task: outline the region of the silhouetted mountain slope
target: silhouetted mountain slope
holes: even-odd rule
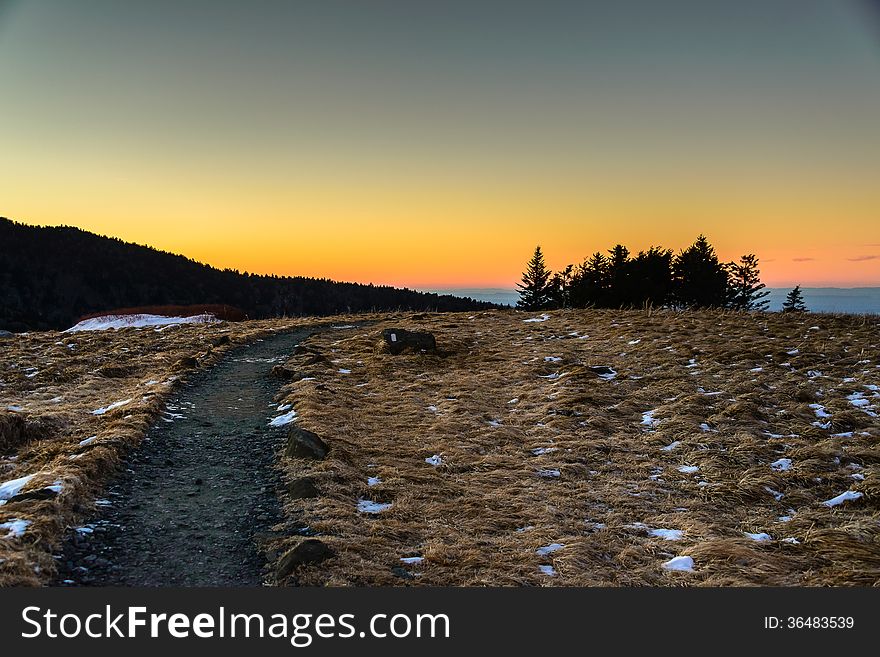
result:
[[[437,295],[390,287],[338,282],[326,279],[242,274],[233,270],[220,270],[181,256],[95,234],[74,227],[33,227],[0,217],[0,329],[19,330],[64,329],[86,314],[127,307],[159,305],[228,304],[243,309],[252,319],[286,315],[323,315],[345,312],[398,309],[456,311],[490,308],[493,304],[447,295]]]

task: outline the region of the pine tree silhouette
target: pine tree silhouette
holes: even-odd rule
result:
[[[763,288],[767,287],[760,280],[758,264],[758,259],[753,253],[741,257],[739,263],[730,263],[728,267],[730,274],[730,280],[728,302],[729,307],[740,310],[751,311],[755,310],[766,311],[769,302],[766,298],[770,291]]]
[[[799,285],[797,285],[788,293],[782,307],[782,312],[807,312],[808,310],[805,304]]]
[[[678,305],[684,307],[723,307],[728,302],[728,271],[719,261],[714,249],[705,236],[700,235],[692,245],[678,254],[673,263],[673,269],[675,288],[675,300]]]
[[[537,246],[533,255],[522,277],[522,283],[518,284],[520,298],[517,303],[517,307],[526,310],[539,310],[548,308],[551,304],[551,288],[549,284],[551,273],[546,267],[541,247]]]

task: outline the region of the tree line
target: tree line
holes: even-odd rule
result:
[[[540,246],[536,248],[518,285],[520,297],[516,307],[528,310],[595,307],[602,308],[668,307],[675,308],[725,308],[748,311],[762,311],[767,309],[769,292],[761,281],[758,258],[753,254],[743,255],[737,262],[721,262],[705,235],[700,235],[690,246],[676,254],[672,250],[653,246],[634,255],[620,243],[605,252],[596,252],[579,265],[569,265],[557,272],[550,271],[546,266]],[[806,310],[798,286],[789,296],[783,310],[800,311]]]
[[[220,270],[184,257],[98,235],[72,227],[38,227],[12,222],[0,216],[0,328],[15,331],[67,328],[83,316],[132,307],[207,304],[223,304],[242,309],[251,319],[273,317],[393,310],[468,311],[493,308],[495,304],[447,295],[440,295],[384,286],[340,282],[324,279],[249,274],[230,269]]]

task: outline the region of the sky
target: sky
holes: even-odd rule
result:
[[[541,244],[550,266],[557,269],[621,242],[634,251],[658,244],[678,250],[704,232],[725,261],[755,252],[767,285],[880,286],[880,10],[867,1],[797,0],[563,2],[374,0],[254,1],[0,0],[0,216],[38,225],[71,225],[176,252],[219,267],[419,287],[513,287],[536,244]]]

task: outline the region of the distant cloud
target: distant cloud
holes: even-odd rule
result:
[[[795,262],[804,262],[813,261],[816,259],[812,257],[800,257],[791,259]]]
[[[864,255],[846,259],[849,261],[854,262],[870,261],[871,260],[880,259],[880,255]]]

